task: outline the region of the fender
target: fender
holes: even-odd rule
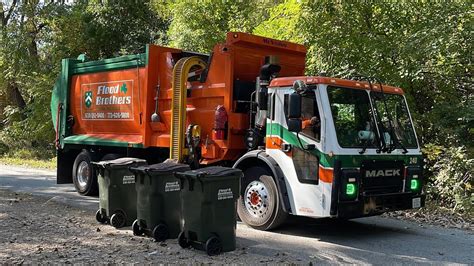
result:
[[[266,154],[264,150],[254,150],[245,154],[239,158],[233,166],[233,168],[239,168],[239,165],[245,162],[249,159],[257,158],[259,161],[264,163],[272,172],[272,174],[275,179],[279,194],[280,199],[283,204],[283,210],[288,213],[292,213],[291,207],[289,199],[284,175],[281,169],[274,159],[267,154]]]

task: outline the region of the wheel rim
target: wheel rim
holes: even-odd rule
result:
[[[78,167],[77,174],[77,183],[80,189],[80,190],[84,190],[86,188],[90,178],[90,170],[89,165],[86,161],[82,161],[79,165]]]
[[[263,182],[257,181],[252,181],[247,187],[245,191],[244,200],[245,207],[249,214],[254,217],[258,218],[262,218],[266,216],[266,215],[269,210],[269,195],[268,190]]]

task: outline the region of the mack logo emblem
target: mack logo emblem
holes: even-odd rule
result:
[[[401,176],[400,171],[400,169],[388,169],[386,170],[370,170],[366,171],[366,177],[372,177],[389,176]]]
[[[85,105],[88,109],[92,104],[92,91],[86,91],[85,94],[84,98],[85,104]]]

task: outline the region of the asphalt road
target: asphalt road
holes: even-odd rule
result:
[[[310,260],[333,263],[382,264],[448,264],[453,263],[474,264],[474,236],[472,232],[454,229],[449,229],[387,218],[371,217],[342,222],[336,222],[332,220],[299,218],[292,219],[288,224],[273,232],[256,231],[240,223],[237,227],[237,242],[239,247],[248,247],[248,252],[270,257],[281,256],[289,256],[299,262],[304,262]],[[0,165],[0,188],[5,188],[13,191],[30,193],[49,198],[56,201],[90,210],[92,214],[98,207],[98,199],[94,197],[86,197],[80,196],[75,192],[72,184],[62,185],[55,185],[55,172],[19,167]]]

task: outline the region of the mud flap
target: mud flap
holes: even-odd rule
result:
[[[74,161],[80,150],[66,150],[60,149],[58,150],[57,151],[57,184],[64,184],[71,183],[73,182],[72,177],[72,172]]]

